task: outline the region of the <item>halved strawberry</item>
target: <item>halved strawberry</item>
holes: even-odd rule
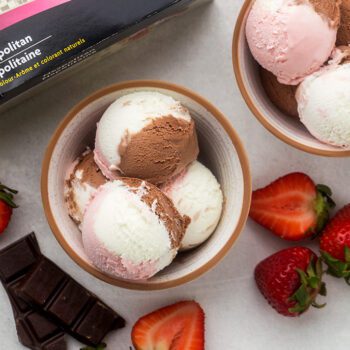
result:
[[[323,185],[316,186],[311,178],[305,174],[301,173],[292,173],[278,179],[266,187],[253,192],[250,213],[251,218],[280,237],[287,240],[296,241],[315,235],[321,232],[329,219],[329,211],[336,205],[331,198],[332,192],[327,186]]]
[[[0,234],[4,232],[4,231],[7,227],[10,221],[12,214],[13,208],[17,208],[17,206],[13,201],[14,194],[17,194],[17,191],[10,188],[0,183]]]
[[[202,309],[199,304],[193,301],[184,301],[163,308],[153,312],[139,319],[133,328],[131,337],[134,347],[138,350],[204,350],[204,321],[205,317]]]
[[[320,242],[320,247],[323,259],[328,266],[328,273],[339,278],[344,278],[346,282],[350,285],[350,204],[349,204],[340,210],[325,228],[322,234]]]

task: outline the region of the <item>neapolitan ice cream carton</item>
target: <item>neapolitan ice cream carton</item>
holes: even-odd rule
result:
[[[0,106],[8,105],[16,97],[20,95],[24,97],[33,91],[32,87],[40,85],[65,71],[69,74],[71,68],[79,63],[99,59],[97,53],[106,51],[107,47],[111,52],[122,47],[132,40],[138,39],[148,32],[152,27],[166,19],[182,13],[191,8],[209,0],[0,0]]]

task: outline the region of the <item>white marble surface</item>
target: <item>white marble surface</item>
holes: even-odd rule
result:
[[[209,99],[229,117],[245,144],[250,158],[254,187],[263,185],[278,176],[291,171],[298,170],[308,173],[318,182],[330,184],[334,190],[336,202],[340,206],[350,201],[349,183],[350,159],[328,159],[305,154],[282,143],[266,131],[254,118],[244,103],[235,83],[231,60],[231,44],[233,28],[242,0],[216,0],[213,4],[194,11],[164,25],[141,42],[135,43],[115,55],[105,58],[97,64],[43,92],[0,116],[0,180],[20,190],[17,200],[20,205],[6,234],[0,237],[0,248],[34,230],[44,253],[127,318],[128,325],[123,331],[115,333],[106,339],[110,350],[129,350],[131,327],[138,317],[161,306],[183,299],[195,299],[201,303],[206,312],[206,350],[281,350],[307,349],[330,350],[342,350],[347,348],[350,341],[349,324],[350,317],[349,288],[343,282],[326,277],[329,289],[328,306],[323,311],[312,310],[301,318],[291,319],[280,316],[268,306],[255,287],[252,271],[259,260],[288,245],[249,221],[237,244],[217,267],[198,280],[187,285],[168,291],[146,293],[129,291],[110,286],[97,280],[79,268],[63,251],[51,233],[42,210],[40,191],[40,177],[41,163],[46,146],[59,121],[72,106],[88,94],[108,84],[123,80],[149,78],[168,80],[191,88]],[[10,306],[4,291],[0,287],[0,349],[18,350],[23,348],[18,342]],[[69,349],[79,349],[79,344],[69,339]],[[309,245],[317,248],[316,242]]]

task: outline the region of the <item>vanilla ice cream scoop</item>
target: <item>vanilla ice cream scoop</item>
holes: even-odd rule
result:
[[[174,176],[180,172],[190,163],[197,158],[199,151],[195,125],[188,110],[171,97],[154,91],[145,91],[128,94],[116,100],[106,111],[98,124],[95,145],[95,160],[106,177],[110,179],[115,179],[119,170],[124,176],[143,179],[157,185],[163,183],[170,177]]]
[[[91,262],[102,271],[112,276],[130,280],[142,280],[150,278],[170,264],[176,256],[189,221],[188,217],[181,216],[169,199],[155,186],[142,180],[129,178],[122,178],[102,185],[86,210],[82,225],[82,235],[84,248]]]
[[[65,198],[69,214],[77,224],[81,223],[86,207],[99,187],[100,186],[107,182],[107,180],[103,175],[94,161],[94,156],[92,150],[88,150],[78,158],[73,166],[73,170],[69,175],[65,185]]]
[[[302,81],[304,77],[318,70],[328,59],[335,45],[340,18],[340,0],[256,0],[253,5],[248,17],[246,27],[246,36],[251,52],[255,59],[260,65],[274,74],[281,84],[296,85]]]
[[[296,94],[300,119],[313,136],[324,143],[346,149],[350,149],[350,62],[346,60],[346,56],[350,57],[350,48],[346,48],[344,52],[337,50],[330,65],[308,77],[304,81],[299,87]],[[346,61],[342,64],[336,64],[342,60]],[[348,55],[345,51],[349,51]]]
[[[223,207],[223,195],[219,183],[211,171],[198,161],[194,161],[179,175],[164,185],[161,189],[173,202],[175,206],[181,214],[189,216],[191,220],[181,244],[181,250],[187,250],[195,247],[201,244],[208,239],[215,230],[220,219]]]

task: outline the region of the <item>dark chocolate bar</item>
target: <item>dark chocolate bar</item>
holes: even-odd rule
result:
[[[46,318],[39,313],[17,296],[15,292],[16,288],[40,259],[42,256],[34,234],[33,233],[17,241],[0,251],[0,279],[9,297],[12,307],[14,315],[18,337],[22,344],[27,347],[34,350],[67,350],[64,332],[57,325]]]
[[[78,340],[85,344],[95,346],[99,345],[109,331],[118,329],[124,327],[125,323],[124,319],[90,292],[80,285],[71,277],[46,257],[42,256],[40,260],[21,282],[16,288],[17,295],[44,314],[68,333]]]

